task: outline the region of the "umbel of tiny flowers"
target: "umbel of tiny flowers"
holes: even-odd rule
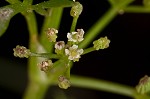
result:
[[[67,48],[69,49],[65,49],[65,53],[68,57],[69,60],[73,60],[75,63],[75,61],[79,61],[79,57],[80,58],[82,57],[80,56],[83,52],[83,49],[78,49],[78,45],[72,45],[74,46]]]
[[[150,93],[150,77],[149,77],[146,75],[140,79],[139,83],[136,87],[137,92],[141,94],[143,94]]]
[[[65,46],[65,42],[63,41],[59,41],[55,43],[55,53],[60,54],[58,55],[63,55]]]
[[[66,88],[70,87],[71,83],[70,82],[66,77],[61,75],[60,77],[59,75],[58,82],[58,86],[63,89],[68,89]]]
[[[67,35],[68,41],[77,42],[78,43],[84,40],[83,35],[84,37],[84,30],[82,29],[77,29],[77,32],[75,32],[67,33]]]
[[[110,40],[106,37],[101,37],[101,38],[93,42],[94,46],[94,47],[96,50],[108,48],[109,46]]]
[[[41,71],[48,72],[53,66],[53,64],[51,60],[45,60],[38,64],[38,66],[39,66]]]
[[[46,32],[46,34],[50,42],[56,42],[56,41],[58,30],[57,30],[54,28],[48,28]]]
[[[16,48],[13,48],[14,54],[15,57],[26,58],[28,58],[31,54],[30,50],[23,46],[17,45]]]

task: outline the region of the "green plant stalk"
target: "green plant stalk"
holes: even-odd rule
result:
[[[43,25],[41,32],[40,41],[41,43],[44,47],[47,52],[52,53],[53,49],[53,43],[50,43],[46,36],[46,33],[45,33],[48,28],[53,28],[58,29],[60,24],[61,19],[63,11],[63,8],[59,7],[55,8],[52,8],[48,10],[49,16],[45,16],[44,22]]]
[[[82,48],[86,48],[94,39],[97,35],[101,33],[101,32],[111,21],[118,13],[118,11],[124,8],[129,4],[134,1],[132,0],[124,0],[124,2],[122,2],[115,6],[116,7],[112,7],[101,17],[103,18],[98,19],[98,20],[87,32],[85,36],[85,37],[84,41],[80,43],[79,47]]]
[[[34,0],[23,0],[23,4],[26,5],[31,5],[33,1]]]
[[[149,7],[139,6],[130,6],[126,7],[124,10],[123,8],[124,12],[131,13],[150,13],[150,8]]]
[[[85,38],[83,42],[80,43],[79,47],[82,48],[86,48],[89,44],[92,40],[93,41],[96,36],[107,26],[110,22],[118,13],[118,9],[114,8],[112,8],[108,11],[107,11],[105,15],[101,18],[89,29],[84,38]]]
[[[45,94],[48,89],[49,88],[47,84],[41,84],[33,82],[30,82],[27,88],[27,91],[24,96],[23,99],[44,99]]]
[[[11,4],[20,3],[21,3],[19,0],[5,0]]]
[[[127,86],[115,83],[110,82],[110,81],[108,82],[103,80],[99,80],[91,78],[82,77],[78,76],[75,76],[71,75],[71,80],[72,86],[83,88],[87,88],[96,90],[109,92],[118,94],[131,97],[134,98],[137,93],[136,92],[134,88]]]
[[[84,49],[84,51],[82,55],[89,53],[96,50],[94,49],[96,48],[91,47],[90,48]]]
[[[77,25],[77,21],[79,17],[78,15],[77,17],[73,17],[73,19],[70,31],[71,32],[75,31],[76,25]]]
[[[61,57],[56,54],[46,53],[31,53],[31,55],[29,56],[34,57],[40,57],[53,59],[59,59]]]
[[[28,86],[26,90],[23,98],[26,99],[42,99],[42,96],[43,98],[46,90],[46,80],[47,82],[45,75],[42,74],[37,65],[37,57],[30,57],[28,60],[28,67],[29,65],[28,70],[29,82]],[[25,16],[27,23],[29,31],[29,48],[32,52],[36,52],[38,48],[38,41],[37,37],[38,39],[37,25],[35,16],[33,12],[28,13],[24,12],[23,15]],[[46,79],[43,79],[44,78]]]

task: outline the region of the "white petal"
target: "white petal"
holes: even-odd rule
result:
[[[72,35],[79,33],[77,32],[72,32]]]
[[[79,48],[78,47],[78,45],[74,45],[70,48],[75,49]]]
[[[72,37],[71,33],[67,33],[67,38],[69,39],[73,38]]]
[[[77,52],[79,53],[80,56],[84,51],[83,49],[79,49]]]
[[[65,54],[68,55],[69,55],[70,51],[67,49],[65,49]]]

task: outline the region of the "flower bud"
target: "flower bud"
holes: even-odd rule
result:
[[[41,71],[48,72],[53,66],[53,64],[51,60],[47,60],[43,61],[37,65],[40,67]]]
[[[96,50],[108,48],[109,46],[110,40],[106,37],[101,37],[101,38],[93,42],[94,46],[94,47]]]
[[[63,76],[59,76],[58,81],[59,81],[58,86],[63,89],[68,89],[66,88],[70,87],[70,82],[67,78]]]
[[[56,42],[56,41],[58,30],[57,30],[53,28],[48,28],[48,30],[46,32],[47,36],[51,43],[52,42]]]
[[[60,54],[60,55],[64,53],[65,43],[64,41],[59,41],[55,43],[55,53]]]
[[[14,53],[14,56],[17,57],[24,58],[28,58],[29,57],[31,53],[30,50],[23,46],[17,45],[16,48],[13,49]]]
[[[139,83],[136,87],[137,92],[141,94],[150,93],[150,77],[149,77],[146,75],[140,79]]]
[[[78,17],[81,13],[83,9],[82,3],[81,5],[79,2],[75,2],[75,3],[71,9],[70,14],[72,17]]]

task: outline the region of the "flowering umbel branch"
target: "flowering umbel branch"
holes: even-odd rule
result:
[[[59,67],[63,70],[65,70],[61,73],[59,74],[62,75],[58,77],[58,85],[60,88],[67,89],[69,86],[70,88],[70,71],[71,67],[69,66],[69,62],[74,62],[79,61],[79,60],[83,54],[91,52],[97,50],[101,49],[105,49],[105,48],[109,47],[110,40],[106,37],[102,37],[99,39],[93,42],[94,46],[95,47],[88,48],[84,50],[82,48],[78,48],[79,43],[83,41],[84,39],[84,33],[85,33],[83,29],[77,29],[77,31],[75,31],[68,33],[67,34],[68,41],[66,45],[64,41],[56,41],[58,30],[57,30],[54,28],[48,28],[46,32],[46,34],[50,42],[54,42],[55,54],[51,53],[42,53],[30,52],[30,50],[23,46],[17,45],[16,48],[13,49],[14,53],[14,56],[22,58],[24,57],[28,58],[29,56],[32,57],[42,57],[47,59],[43,61],[37,64],[37,65],[41,71],[44,71],[47,75],[48,77],[55,71],[57,62],[56,60],[53,64],[53,59],[58,59],[58,61],[61,60],[60,62],[64,62],[65,63],[65,67],[61,66]],[[56,74],[57,76],[57,73]],[[62,76],[63,75],[65,76]]]

